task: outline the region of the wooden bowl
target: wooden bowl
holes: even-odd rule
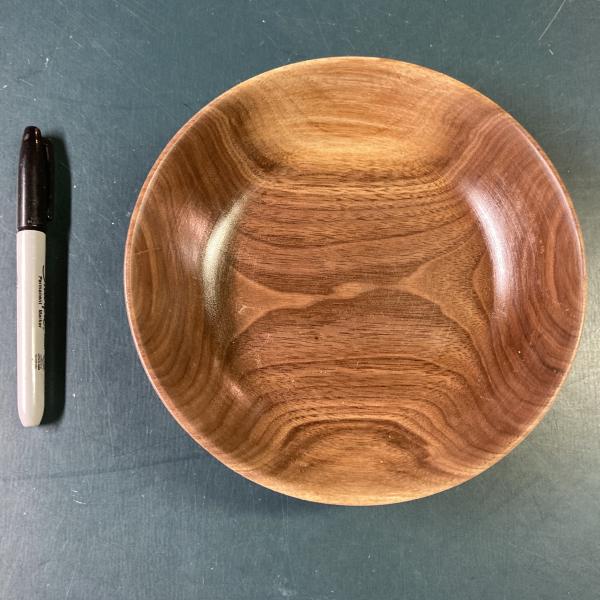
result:
[[[582,240],[569,195],[546,155],[520,125],[493,102],[467,86],[437,72],[393,60],[347,57],[308,61],[269,71],[234,87],[197,113],[166,146],[143,185],[130,225],[125,256],[125,292],[130,324],[141,360],[159,396],[180,425],[209,452],[238,473],[269,488],[304,499],[337,504],[382,504],[425,497],[470,479],[503,457],[530,432],[548,409],[572,361],[582,326],[586,279]]]

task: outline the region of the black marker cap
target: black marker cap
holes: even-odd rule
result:
[[[52,163],[51,146],[48,140],[44,139],[39,129],[33,126],[25,127],[23,135],[19,159],[18,186],[17,230],[30,229],[45,231],[47,222],[51,220],[53,215],[52,180]]]

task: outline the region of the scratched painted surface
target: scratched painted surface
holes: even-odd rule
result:
[[[463,600],[597,598],[600,587],[600,417],[598,360],[600,229],[600,3],[594,0],[474,2],[332,1],[182,1],[175,4],[133,0],[97,2],[3,0],[0,23],[0,599],[183,599],[210,600],[456,598]],[[590,275],[587,325],[574,369],[550,414],[526,442],[491,471],[452,491],[413,504],[354,510],[314,505],[281,497],[239,478],[194,445],[171,419],[149,386],[131,343],[123,305],[121,259],[128,221],[139,187],[158,152],[182,123],[215,95],[251,75],[290,61],[333,54],[383,55],[420,63],[457,77],[498,101],[533,133],[556,164],[572,194],[585,234]],[[59,147],[61,193],[54,267],[61,284],[68,266],[68,287],[54,299],[54,310],[65,300],[69,309],[66,342],[56,339],[54,391],[66,400],[61,420],[36,430],[21,430],[15,408],[14,303],[14,202],[16,163],[21,129],[31,122],[63,141],[65,152]],[[63,345],[66,354],[64,391],[60,376]]]

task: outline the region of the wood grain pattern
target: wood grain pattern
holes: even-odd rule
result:
[[[524,130],[497,105],[470,88],[434,71],[391,60],[351,57],[304,62],[271,71],[240,84],[208,105],[186,124],[163,151],[143,187],[131,221],[125,256],[125,287],[129,319],[140,357],[160,397],[179,423],[210,452],[240,474],[273,489],[305,499],[342,504],[380,504],[419,498],[461,483],[495,463],[524,438],[546,412],[571,363],[582,327],[585,293],[585,265],[580,231],[567,192],[549,161]]]

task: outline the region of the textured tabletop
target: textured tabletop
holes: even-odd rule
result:
[[[474,2],[466,0],[415,2],[392,0],[209,1],[147,2],[136,0],[92,2],[3,0],[0,22],[0,570],[1,600],[39,599],[348,600],[403,598],[468,600],[597,598],[600,587],[600,417],[598,365],[600,218],[600,3],[594,0]],[[553,161],[571,193],[583,229],[590,277],[586,326],[572,371],[549,414],[524,443],[491,470],[453,490],[416,502],[376,508],[346,508],[311,504],[272,493],[237,476],[196,445],[176,424],[153,391],[136,356],[126,319],[122,285],[122,258],[128,223],[139,188],[160,150],[183,123],[216,95],[250,76],[282,64],[320,56],[351,54],[398,58],[440,70],[484,92],[516,117],[537,139]],[[58,167],[56,219],[49,244],[48,357],[51,423],[36,429],[22,429],[16,412],[15,331],[15,199],[17,158],[22,128],[34,123],[55,140]]]

